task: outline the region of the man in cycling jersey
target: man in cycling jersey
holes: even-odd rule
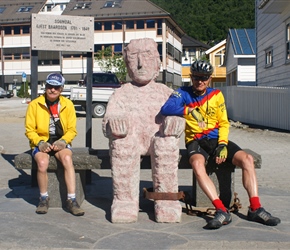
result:
[[[191,74],[192,86],[181,87],[173,93],[161,109],[161,113],[166,116],[182,116],[186,119],[185,136],[185,141],[189,157],[189,161],[196,176],[198,183],[203,191],[211,201],[216,210],[215,217],[209,221],[205,228],[210,229],[217,229],[224,225],[229,224],[232,220],[231,215],[219,197],[214,184],[206,172],[206,164],[209,157],[213,157],[216,163],[220,164],[226,161],[238,166],[242,169],[243,185],[248,194],[250,205],[247,216],[248,220],[259,222],[266,225],[275,226],[280,223],[280,219],[273,216],[269,213],[261,206],[258,191],[258,187],[253,157],[244,151],[237,145],[233,142],[228,140],[229,130],[229,124],[224,97],[220,90],[209,87],[213,68],[211,64],[202,60],[197,60],[191,64]]]

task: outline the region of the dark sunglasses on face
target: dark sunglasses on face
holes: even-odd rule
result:
[[[53,89],[58,90],[62,87],[60,86],[56,86],[48,84],[46,84],[46,89],[50,89],[55,88]]]
[[[201,76],[191,75],[194,80],[199,81],[206,81],[211,77],[209,76]]]

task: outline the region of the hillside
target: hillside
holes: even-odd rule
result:
[[[210,45],[213,45],[226,38],[229,28],[255,28],[255,0],[149,0],[154,3],[171,14],[173,18],[189,36]]]

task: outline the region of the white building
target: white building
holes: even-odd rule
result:
[[[239,85],[250,86],[256,86],[256,38],[255,29],[229,29],[228,35],[226,43],[226,53],[225,57],[226,75],[227,86]]]
[[[0,48],[1,53],[0,76],[0,86],[6,87],[14,83],[21,84],[22,71],[26,73],[28,82],[30,82],[31,66],[31,43],[30,39],[31,35],[31,15],[36,13],[41,14],[45,14],[79,16],[93,16],[95,21],[94,26],[94,53],[111,45],[114,53],[121,53],[124,47],[131,39],[138,38],[152,38],[157,42],[162,64],[160,74],[157,80],[171,86],[181,86],[182,82],[181,75],[182,63],[181,65],[182,51],[182,47],[181,38],[184,33],[172,18],[170,14],[149,1],[143,0],[124,0],[112,1],[100,0],[96,1],[86,0],[23,0],[19,1],[1,0],[0,5],[0,27],[1,31]],[[82,53],[51,51],[38,51],[38,79],[40,84],[44,81],[48,73],[53,72],[61,72],[66,79],[68,84],[75,84],[81,79],[83,79],[86,73],[86,53]],[[93,65],[93,71],[101,71],[96,61]]]
[[[256,64],[257,74],[257,86],[264,86],[290,87],[290,1],[282,0],[256,0],[256,26],[257,48],[257,60]]]

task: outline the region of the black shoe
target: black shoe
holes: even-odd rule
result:
[[[261,223],[265,225],[271,226],[275,226],[281,222],[280,218],[274,217],[268,212],[263,208],[261,207],[255,211],[251,211],[251,209],[248,210],[248,214],[247,217],[249,221],[252,221]]]
[[[68,211],[72,214],[76,216],[80,216],[84,215],[85,211],[81,209],[76,200],[77,199],[68,199],[66,202],[66,207]]]
[[[230,212],[225,212],[221,210],[217,210],[219,211],[216,211],[214,218],[208,222],[208,223],[205,227],[205,229],[219,229],[222,225],[226,225],[230,223],[232,220]]]
[[[38,206],[36,210],[36,213],[39,214],[46,214],[48,212],[49,204],[49,197],[44,198],[40,197],[40,201]]]

